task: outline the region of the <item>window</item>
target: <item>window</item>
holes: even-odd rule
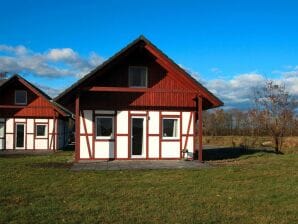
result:
[[[0,138],[3,138],[4,136],[4,130],[5,126],[4,128],[4,123],[0,123]]]
[[[164,118],[162,123],[163,127],[163,137],[168,138],[177,138],[178,136],[178,119],[166,118]]]
[[[16,90],[15,93],[15,104],[22,105],[26,105],[27,103],[27,92],[24,90]]]
[[[141,66],[130,66],[129,69],[129,86],[132,87],[147,87],[147,75],[148,71],[147,67]]]
[[[107,117],[101,116],[96,118],[96,137],[112,138],[113,136],[114,129],[113,126],[113,117]]]
[[[36,127],[36,137],[45,137],[46,135],[46,127],[48,127],[44,124],[37,124]]]

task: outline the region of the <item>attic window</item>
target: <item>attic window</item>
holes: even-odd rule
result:
[[[148,71],[147,67],[143,66],[130,66],[129,69],[129,87],[147,87]]]
[[[23,90],[16,90],[15,93],[15,104],[20,105],[26,105],[27,103],[27,91]]]

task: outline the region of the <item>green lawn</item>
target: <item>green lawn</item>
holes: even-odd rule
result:
[[[73,156],[71,152],[60,152],[52,155],[34,156],[14,156],[0,157],[0,223],[143,223],[254,223],[298,223],[298,154],[276,155],[272,153],[260,152],[255,154],[243,156],[233,161],[213,162],[214,167],[197,170],[171,170],[139,171],[74,172],[69,170],[68,162]]]

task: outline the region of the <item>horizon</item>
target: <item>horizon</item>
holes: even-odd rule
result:
[[[2,2],[3,10],[0,24],[2,28],[0,32],[0,72],[17,73],[40,88],[52,97],[54,97],[141,35],[143,35],[225,103],[224,109],[247,109],[251,102],[251,89],[258,86],[269,79],[286,85],[288,91],[294,96],[298,96],[298,32],[295,28],[298,20],[296,10],[298,3],[291,1],[272,1],[269,6],[265,2],[251,1],[240,2],[228,1],[165,1],[161,2],[157,1],[143,2],[144,6],[136,1],[123,2],[114,0],[107,3],[75,1],[71,5],[66,2],[52,1],[37,2],[30,0],[25,2],[19,1]]]

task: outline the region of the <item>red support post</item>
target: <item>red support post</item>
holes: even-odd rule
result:
[[[80,157],[80,97],[81,96],[77,95],[75,101],[75,161],[79,161]]]
[[[203,149],[202,138],[203,133],[202,116],[202,98],[200,95],[198,98],[198,131],[199,145],[198,158],[201,163],[203,161],[203,157],[202,153]]]

